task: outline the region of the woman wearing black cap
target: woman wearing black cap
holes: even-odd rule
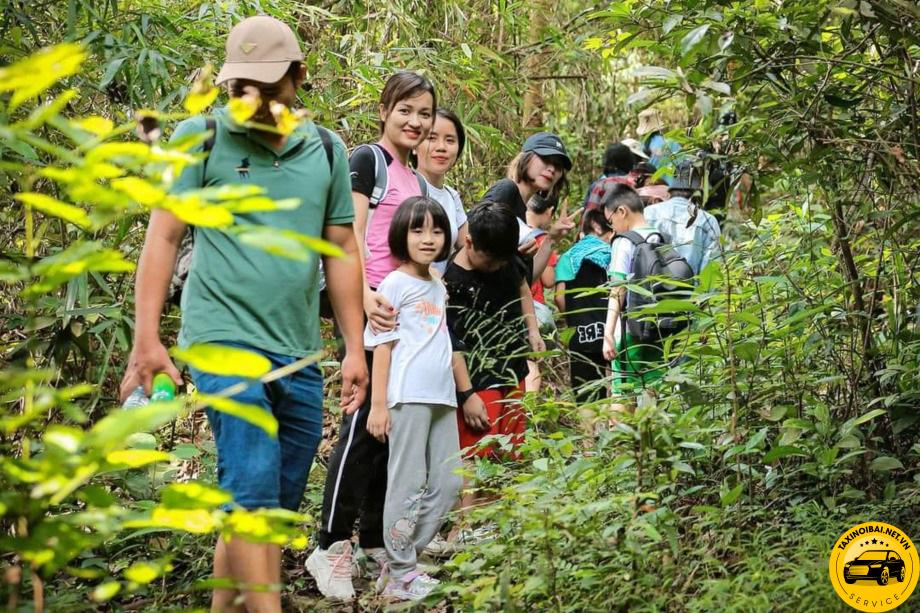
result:
[[[545,197],[557,200],[563,196],[568,186],[566,174],[571,168],[572,164],[561,138],[552,133],[538,132],[525,141],[521,151],[508,166],[507,176],[496,183],[485,193],[482,199],[505,204],[517,215],[522,229],[522,238],[526,237],[530,230],[526,223],[526,204],[532,196],[539,193]],[[534,238],[527,238],[519,247],[528,279],[530,283],[541,275],[547,264],[552,253],[552,243],[574,227],[571,217],[564,214],[550,229],[548,238],[538,246]]]
[[[529,290],[534,281],[542,276],[553,253],[553,244],[576,226],[572,217],[566,214],[565,209],[560,217],[549,229],[542,242],[538,242],[526,222],[527,202],[536,194],[555,203],[562,197],[568,185],[566,174],[572,164],[561,138],[554,134],[546,132],[537,132],[525,141],[521,151],[508,166],[507,177],[494,184],[484,195],[483,200],[506,204],[517,216],[520,230],[518,263],[527,281],[526,291],[522,293],[522,310],[526,316],[534,316],[533,298]],[[538,391],[540,384],[539,370],[536,363],[528,361],[530,372],[527,379],[526,391]]]
[[[557,198],[563,193],[568,184],[566,173],[573,166],[560,137],[546,132],[539,132],[526,139],[521,151],[511,162],[508,167],[507,177],[497,182],[486,193],[482,199],[507,204],[523,222],[526,216],[526,202],[536,193]]]

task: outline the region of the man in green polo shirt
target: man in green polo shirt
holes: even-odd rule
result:
[[[365,394],[368,379],[363,347],[362,277],[352,226],[353,215],[347,155],[342,141],[327,131],[323,136],[312,123],[302,125],[287,137],[274,131],[261,131],[234,123],[226,108],[215,112],[213,144],[206,164],[185,169],[172,188],[179,191],[207,186],[250,185],[262,187],[273,200],[298,199],[297,208],[235,214],[235,226],[252,225],[324,238],[345,250],[346,258],[324,258],[329,296],[344,338],[346,355],[342,364],[342,406],[347,412],[358,408]],[[234,232],[200,227],[195,229],[195,246],[182,300],[182,321],[178,344],[219,343],[261,353],[278,369],[320,349],[318,293],[318,257],[312,253],[305,262],[278,256],[244,242]],[[277,437],[269,437],[264,431],[236,417],[208,410],[217,448],[219,484],[233,495],[233,506],[246,509],[267,508],[298,509],[322,431],[322,377],[317,365],[310,365],[269,384],[191,370],[197,389],[214,394],[243,381],[247,388],[232,398],[271,411],[280,424]],[[216,81],[227,84],[231,97],[241,97],[247,87],[257,87],[262,102],[251,123],[275,125],[272,101],[290,106],[296,101],[296,90],[305,78],[302,53],[294,33],[283,23],[265,15],[242,20],[227,36],[226,61]],[[136,278],[136,322],[134,346],[122,385],[123,397],[141,383],[149,393],[152,374],[163,370],[181,384],[181,378],[159,337],[159,322],[185,224],[168,211],[152,212]],[[211,609],[225,611],[239,610],[233,602],[241,593],[246,611],[280,611],[280,546],[221,538],[215,547],[214,577],[233,579],[240,590],[215,590]],[[179,124],[172,139],[206,131],[207,119],[195,116]]]

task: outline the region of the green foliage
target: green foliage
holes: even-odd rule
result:
[[[89,570],[77,564],[86,554],[116,539],[153,530],[206,534],[223,531],[257,540],[306,547],[302,515],[280,511],[226,513],[218,507],[229,502],[228,494],[198,483],[175,483],[158,492],[156,479],[163,466],[177,466],[183,458],[157,448],[157,441],[149,433],[198,411],[204,403],[251,422],[274,435],[278,424],[272,415],[224,397],[197,397],[187,408],[185,398],[153,403],[134,410],[115,409],[94,423],[84,408],[87,397],[99,394],[92,384],[58,385],[54,371],[36,369],[37,340],[28,336],[11,353],[14,363],[0,374],[2,441],[0,445],[0,516],[8,529],[2,541],[3,550],[16,552],[15,564],[29,567],[33,592],[39,599],[41,582],[62,573],[95,583],[91,597],[98,602],[137,592],[174,567],[166,550],[159,559],[134,561],[130,566]],[[54,321],[60,303],[46,299],[92,276],[104,287],[116,276],[135,270],[122,253],[90,238],[97,232],[156,207],[166,208],[187,221],[234,231],[232,211],[290,208],[291,202],[273,202],[253,189],[206,189],[170,195],[169,184],[187,165],[198,163],[200,156],[189,152],[201,139],[165,145],[125,141],[122,136],[131,129],[100,117],[66,118],[61,112],[78,95],[71,89],[36,104],[33,99],[52,90],[60,79],[78,72],[86,54],[78,45],[63,45],[43,50],[0,71],[0,90],[11,92],[0,129],[8,148],[41,153],[37,159],[5,162],[3,170],[25,189],[15,194],[25,226],[24,257],[4,263],[4,283],[19,292],[16,297],[24,330],[39,329],[43,321]],[[266,358],[241,350],[203,345],[175,351],[175,356],[206,372],[231,373],[253,378],[272,376]],[[335,254],[336,250],[319,239],[289,233],[290,239]],[[55,250],[41,238],[57,232],[65,244]],[[91,314],[68,306],[66,318]],[[251,239],[248,244],[275,252],[274,247]],[[148,499],[162,493],[160,502]]]
[[[920,16],[908,2],[619,2],[585,11],[576,3],[441,2],[335,3],[311,6],[293,2],[74,2],[3,7],[4,55],[19,61],[0,69],[0,188],[8,195],[0,220],[6,240],[0,262],[3,369],[0,375],[0,514],[4,562],[31,570],[10,591],[29,601],[47,584],[47,607],[86,606],[87,598],[152,609],[203,605],[212,535],[226,529],[260,540],[306,547],[304,517],[285,513],[224,515],[228,494],[213,487],[213,445],[200,430],[202,398],[185,398],[128,412],[113,409],[118,376],[132,333],[130,278],[148,212],[163,207],[190,224],[219,228],[281,257],[301,258],[310,250],[334,254],[334,247],[309,237],[232,224],[234,211],[292,207],[245,188],[169,193],[171,179],[199,159],[200,137],[167,145],[133,139],[139,117],[168,132],[174,122],[222,100],[199,67],[220,61],[224,33],[240,18],[264,9],[291,23],[306,44],[310,87],[299,93],[303,106],[352,145],[377,137],[376,101],[383,81],[396,67],[423,68],[435,79],[442,104],[459,110],[471,141],[451,179],[469,204],[500,175],[520,143],[525,92],[538,82],[544,125],[563,134],[579,170],[575,185],[586,185],[607,141],[626,135],[638,108],[656,104],[674,127],[668,134],[691,152],[717,140],[752,180],[750,195],[726,226],[728,258],[704,271],[691,303],[676,305],[695,314],[694,328],[668,342],[668,356],[682,358],[640,408],[594,439],[583,432],[581,408],[608,417],[606,401],[576,408],[566,392],[530,404],[531,430],[519,461],[478,464],[476,482],[502,496],[474,518],[497,523],[497,539],[459,553],[448,565],[442,594],[457,610],[768,610],[840,608],[826,580],[826,553],[839,532],[868,517],[892,522],[916,539],[920,445],[920,324],[917,99]],[[175,356],[204,371],[233,365],[237,373],[270,378],[265,364],[200,346]],[[278,425],[266,413],[219,397],[208,402],[272,431]],[[313,471],[309,509],[317,507],[322,471]],[[546,9],[547,27],[531,35],[532,12]],[[740,123],[720,128],[718,115],[736,109]],[[164,332],[175,331],[176,314],[166,314]]]
[[[920,381],[920,294],[914,254],[918,252],[916,127],[903,122],[917,110],[916,63],[918,51],[915,9],[903,3],[782,2],[725,5],[717,2],[665,3],[621,2],[595,15],[603,34],[588,39],[585,47],[606,54],[637,53],[650,64],[635,71],[645,87],[630,98],[635,104],[680,100],[697,123],[688,134],[669,133],[691,151],[727,134],[734,160],[753,176],[755,187],[746,207],[752,221],[731,224],[727,260],[704,271],[693,302],[699,307],[692,330],[667,343],[669,356],[684,358],[657,388],[657,399],[627,414],[582,457],[582,434],[558,425],[558,406],[535,410],[552,412],[531,434],[520,466],[480,476],[480,483],[501,492],[500,502],[479,515],[499,525],[497,539],[454,557],[454,582],[444,590],[467,609],[640,610],[828,610],[842,607],[826,581],[826,552],[840,532],[864,518],[884,518],[917,533],[916,505],[920,491],[917,397]],[[741,121],[727,130],[716,126],[719,109],[736,108]]]

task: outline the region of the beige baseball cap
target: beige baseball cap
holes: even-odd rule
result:
[[[273,83],[279,81],[287,71],[292,61],[303,61],[304,57],[295,35],[289,26],[277,19],[263,15],[248,17],[234,26],[227,37],[225,61],[214,83],[219,84],[232,79],[245,79],[263,83]]]

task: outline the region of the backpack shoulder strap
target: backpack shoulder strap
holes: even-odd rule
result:
[[[322,143],[328,163],[330,174],[333,172],[334,158],[333,140],[330,131],[316,124],[316,128]]]
[[[646,242],[646,238],[637,232],[631,230],[629,231],[615,234],[614,239],[621,237],[625,238],[637,246],[641,244]]]
[[[659,245],[669,245],[671,242],[670,236],[667,234],[657,230],[650,233],[644,240],[647,242],[649,237],[655,236],[659,236]]]
[[[413,169],[413,173],[414,173],[419,184],[420,192],[421,196],[426,197],[429,195],[428,183],[424,177],[417,170]]]
[[[369,199],[369,207],[375,209],[385,195],[387,190],[388,184],[387,165],[385,157],[381,148],[375,144],[364,144],[355,148],[354,153],[364,148],[369,148],[374,157],[375,184]]]
[[[202,175],[203,183],[207,171],[207,167],[210,154],[214,147],[216,141],[217,131],[217,120],[212,116],[205,116],[205,129],[210,133],[203,145],[203,152],[208,154],[205,158],[202,165]]]

